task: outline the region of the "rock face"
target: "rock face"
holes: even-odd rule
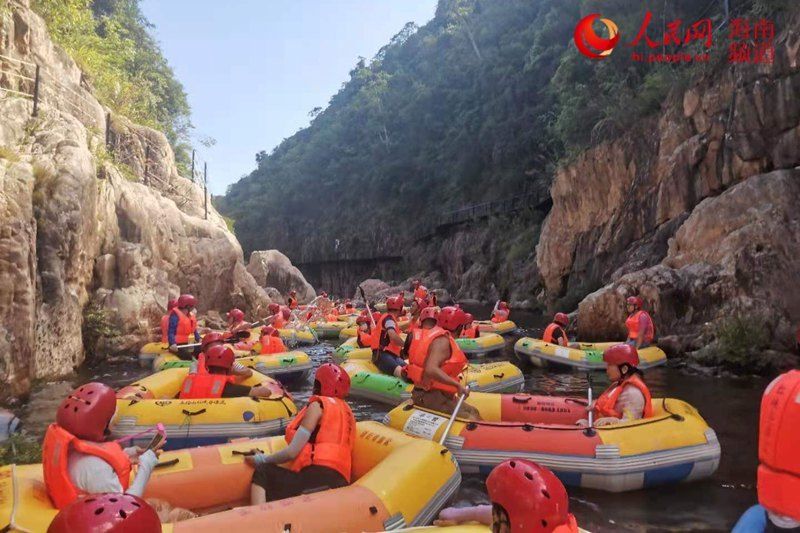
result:
[[[255,251],[251,255],[247,266],[247,270],[261,287],[273,287],[283,295],[287,295],[290,290],[296,290],[299,303],[309,303],[316,295],[314,289],[306,280],[300,270],[293,266],[289,258],[277,250],[268,250],[266,251]]]
[[[796,298],[800,265],[796,258],[800,229],[793,211],[800,202],[795,166],[800,165],[800,105],[796,97],[800,88],[797,46],[790,46],[800,24],[796,19],[777,39],[774,65],[747,65],[721,70],[665,103],[662,114],[621,138],[604,142],[559,171],[552,186],[553,207],[542,230],[536,258],[550,307],[570,308],[592,290],[579,307],[580,332],[591,337],[620,338],[624,333],[623,297],[639,291],[650,304],[661,335],[682,334],[688,344],[704,341],[705,323],[717,321],[734,311],[774,316],[776,344],[792,338],[783,330],[800,319],[800,310]]]
[[[56,87],[44,101],[37,118],[32,118],[30,100],[0,97],[0,243],[0,377],[9,385],[0,396],[25,394],[32,379],[64,375],[84,361],[84,315],[88,306],[99,311],[121,334],[86,348],[103,353],[132,350],[147,340],[164,311],[167,299],[187,291],[198,296],[200,311],[236,305],[254,311],[270,301],[244,267],[241,248],[213,207],[205,220],[203,190],[177,174],[172,151],[162,133],[132,124],[119,116],[110,121],[107,139],[97,128],[105,128],[105,110],[80,83],[80,70],[49,38],[42,20],[24,7],[13,5],[13,12],[0,19],[0,54],[38,63],[63,85],[75,81],[72,91],[79,94],[82,108],[66,105]]]

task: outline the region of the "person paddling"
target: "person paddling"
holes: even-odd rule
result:
[[[479,337],[480,335],[479,325],[474,321],[474,317],[471,313],[466,313],[466,324],[463,328],[460,338],[465,338],[474,339]]]
[[[509,459],[496,466],[486,479],[486,487],[491,504],[471,507],[447,508],[441,511],[434,525],[442,527],[459,525],[470,522],[476,522],[492,527],[492,531],[496,533],[529,532],[562,533],[577,533],[578,529],[576,518],[569,512],[569,501],[567,492],[563,484],[550,470],[531,461],[522,459]]]
[[[288,447],[269,455],[260,453],[246,457],[246,462],[254,468],[251,489],[251,505],[293,497],[315,488],[333,489],[347,486],[351,481],[352,456],[356,434],[356,422],[353,414],[345,399],[350,391],[350,378],[342,368],[331,363],[325,363],[317,369],[314,380],[313,393],[305,407],[300,411],[287,428],[285,436]]]
[[[359,348],[366,348],[371,347],[372,341],[371,327],[372,321],[368,311],[364,310],[358,317],[356,320],[357,336],[357,343]],[[380,315],[376,319],[376,323],[380,319]]]
[[[612,382],[610,386],[593,404],[588,406],[587,410],[594,410],[596,417],[594,426],[602,426],[626,421],[652,417],[653,411],[650,391],[642,378],[642,373],[637,367],[639,363],[638,353],[634,347],[628,344],[617,344],[605,350],[603,354],[607,375]],[[579,425],[586,426],[589,422],[582,420]]]
[[[639,297],[633,296],[626,299],[626,308],[629,315],[625,323],[628,333],[627,343],[633,346],[638,350],[650,346],[654,339],[655,330],[652,318],[647,311],[643,310],[643,300]]]
[[[555,314],[552,324],[551,323],[545,328],[542,339],[545,342],[552,344],[556,344],[560,346],[574,348],[579,348],[579,343],[570,343],[565,329],[569,326],[569,316],[561,311]]]
[[[376,321],[375,329],[372,333],[371,346],[373,353],[372,360],[379,370],[385,374],[401,377],[403,368],[407,364],[401,356],[404,340],[399,334],[398,318],[403,309],[404,299],[402,292],[401,294],[387,299],[387,312],[381,315],[380,319]]]
[[[154,450],[143,450],[137,447],[122,448],[116,441],[107,441],[109,426],[116,409],[116,395],[113,389],[101,383],[93,382],[74,389],[60,405],[56,413],[56,422],[48,427],[44,438],[42,460],[45,489],[53,504],[60,509],[67,507],[82,495],[112,492],[128,494],[141,497],[152,472],[159,460]],[[139,465],[134,481],[130,481],[132,465],[135,461]]]
[[[271,326],[265,326],[261,328],[261,334],[260,339],[261,347],[260,354],[264,355],[267,354],[273,354],[286,352],[287,349],[280,337],[277,329]]]
[[[176,354],[182,359],[190,359],[194,354],[196,350],[189,348],[178,349],[178,345],[184,345],[192,342],[196,343],[200,341],[200,334],[197,328],[197,319],[194,311],[197,304],[196,298],[190,294],[183,294],[177,299],[176,307],[171,310],[168,327],[168,337],[169,351]]]
[[[491,318],[491,322],[496,323],[501,323],[509,320],[510,313],[510,309],[507,302],[503,301],[500,301],[497,306],[497,308],[493,310]]]
[[[733,528],[733,533],[800,532],[800,461],[797,456],[800,446],[800,371],[792,370],[779,376],[768,385],[762,397],[759,426],[759,466],[757,472],[757,482],[758,504],[748,509]]]
[[[245,316],[244,312],[237,308],[233,308],[227,313],[228,325],[228,330],[231,334],[235,335],[241,332],[247,331],[252,328],[252,324],[244,320]]]
[[[270,398],[272,392],[268,387],[261,385],[251,387],[236,383],[252,376],[252,370],[244,367],[234,373],[235,354],[231,348],[219,344],[208,349],[199,357],[196,368],[185,377],[180,390],[179,399],[204,399],[246,397]]]
[[[291,311],[298,307],[297,293],[296,290],[290,290],[289,295],[287,299],[287,305]]]
[[[449,414],[453,412],[458,402],[458,395],[469,396],[469,388],[461,383],[461,374],[468,366],[468,360],[455,341],[468,321],[468,314],[458,307],[445,307],[437,315],[432,312],[436,318],[436,325],[429,328],[424,327],[414,331],[414,337],[408,348],[409,359],[405,374],[414,384],[412,395],[413,403],[421,407]],[[458,417],[480,420],[480,412],[474,407],[462,402]],[[429,320],[427,313],[422,320],[423,324]]]

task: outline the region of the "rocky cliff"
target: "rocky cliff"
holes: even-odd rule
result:
[[[800,163],[800,58],[798,54],[800,22],[796,16],[776,38],[776,56],[773,65],[727,65],[688,89],[673,93],[659,115],[620,138],[610,139],[587,151],[559,170],[552,187],[553,208],[543,226],[536,257],[550,308],[571,308],[589,292],[598,289],[579,305],[579,329],[584,336],[618,338],[622,335],[623,297],[640,291],[653,312],[662,335],[679,334],[677,349],[693,348],[712,339],[713,325],[733,316],[764,316],[775,348],[786,348],[791,340],[790,325],[800,321],[797,280],[800,276],[800,229],[795,211],[800,202],[800,175],[794,170]]]
[[[177,173],[171,148],[163,134],[112,115],[95,99],[78,66],[50,40],[44,22],[22,2],[13,2],[0,19],[0,88],[0,103],[0,379],[9,384],[1,396],[25,394],[33,379],[65,374],[83,362],[87,310],[102,317],[102,323],[118,331],[113,337],[99,335],[96,345],[85,348],[101,354],[132,350],[147,339],[164,310],[167,299],[185,291],[198,296],[200,311],[238,305],[255,313],[270,300],[245,268],[240,245],[211,206],[205,218],[203,190]],[[29,82],[26,78],[32,67],[27,63],[39,65],[41,72],[39,116],[33,117]]]

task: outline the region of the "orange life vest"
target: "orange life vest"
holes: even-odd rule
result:
[[[181,387],[179,399],[198,399],[221,398],[226,383],[234,383],[236,376],[221,374],[213,374],[209,373],[206,367],[204,354],[200,354],[197,365],[197,371],[187,375]]]
[[[168,332],[170,313],[163,315],[160,322],[161,334],[161,342],[165,345],[168,341]]]
[[[290,470],[297,472],[310,465],[324,466],[336,470],[350,483],[351,479],[352,456],[356,433],[354,416],[349,406],[344,400],[332,397],[314,395],[309,398],[308,405],[301,410],[287,428],[285,434],[286,443],[291,442],[304,417],[308,406],[317,401],[322,408],[322,417],[317,427],[314,442],[308,442],[289,466]]]
[[[412,333],[415,329],[419,328],[418,318],[412,316],[409,320],[408,324],[405,331],[408,333]]]
[[[504,309],[498,309],[493,312],[491,320],[494,323],[500,323],[508,320],[509,315],[509,311]]]
[[[298,304],[297,299],[293,297],[289,297],[287,301],[289,309],[293,310],[297,308]]]
[[[473,325],[462,330],[461,338],[466,338],[473,339],[479,337],[479,329],[477,325]]]
[[[595,406],[598,416],[603,417],[613,417],[621,419],[623,415],[616,407],[617,402],[621,394],[626,386],[633,386],[641,391],[645,399],[643,414],[643,418],[648,418],[653,416],[653,411],[650,392],[646,385],[637,375],[634,374],[629,377],[624,379],[621,383],[612,384],[597,400]]]
[[[274,328],[278,329],[282,329],[286,327],[287,322],[283,317],[281,313],[280,312],[271,320],[271,324]]]
[[[626,326],[628,330],[628,339],[635,340],[639,338],[639,320],[642,313],[647,319],[646,331],[644,333],[644,340],[649,343],[654,339],[654,327],[652,319],[646,311],[639,310],[629,316],[626,321]]]
[[[552,533],[578,533],[579,529],[578,530],[577,522],[573,514],[569,514],[568,522],[555,527],[552,531]]]
[[[390,341],[390,340],[385,329],[385,324],[388,319],[394,320],[399,329],[399,321],[388,313],[384,313],[376,323],[376,330],[372,333],[370,347],[372,348],[373,352],[384,351],[388,352],[399,357],[402,350],[402,346],[399,346]]]
[[[426,379],[424,375],[425,364],[429,354],[431,344],[437,338],[446,335],[449,341],[451,353],[450,358],[445,361],[441,367],[446,374],[456,380],[460,380],[460,375],[468,365],[468,360],[450,333],[442,328],[437,326],[430,329],[418,329],[413,332],[408,352],[409,358],[406,372],[409,379],[418,387],[427,390],[436,389],[451,394],[457,393],[458,389],[452,385],[433,380]]]
[[[69,474],[68,465],[68,456],[71,449],[81,453],[98,457],[111,465],[118,477],[123,490],[127,490],[130,481],[131,465],[130,459],[118,443],[113,441],[101,443],[82,440],[73,435],[60,426],[54,423],[48,427],[43,444],[43,472],[46,490],[48,495],[55,506],[60,509],[64,508],[80,497],[83,493],[74,484]]]
[[[372,340],[372,336],[370,332],[359,330],[357,331],[358,345],[360,348],[364,348],[371,347]]]
[[[229,337],[242,331],[246,331],[251,329],[252,325],[244,321],[241,321],[228,327],[228,332],[230,333]]]
[[[800,371],[793,370],[775,379],[767,388],[762,399],[759,426],[759,465],[757,473],[758,501],[764,508],[776,514],[789,517],[794,520],[800,520],[800,458],[797,453],[800,448],[800,426],[797,422],[800,418]]]
[[[561,325],[555,323],[551,323],[545,328],[543,336],[543,341],[548,343],[555,344],[557,343],[563,346],[567,346],[568,340],[566,332]],[[562,334],[558,342],[554,337],[555,332],[560,330]]]
[[[187,316],[179,308],[174,308],[170,313],[174,313],[178,316],[179,320],[175,338],[176,344],[186,344],[190,342],[190,336],[194,343],[194,334],[197,328],[197,318],[191,314]]]
[[[286,352],[287,350],[283,342],[279,337],[271,335],[262,335],[260,339],[261,345],[261,354],[273,354],[277,353]]]
[[[414,294],[414,298],[424,299],[427,298],[428,294],[428,290],[425,286],[421,285],[415,289]]]

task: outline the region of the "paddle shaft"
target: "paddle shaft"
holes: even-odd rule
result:
[[[372,311],[370,308],[369,303],[365,295],[363,288],[359,286],[358,288],[363,300],[364,300],[366,309],[370,318],[372,326],[372,331],[375,331],[376,325],[373,315]]]
[[[466,394],[461,394],[457,402],[455,409],[450,417],[442,435],[439,441],[439,445],[443,445],[446,439],[462,405],[466,397]]]

